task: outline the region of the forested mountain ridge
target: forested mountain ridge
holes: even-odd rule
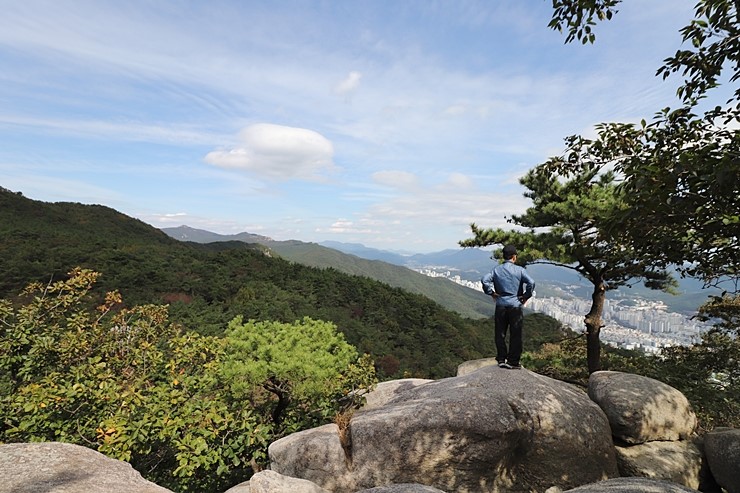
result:
[[[193,241],[199,243],[207,243],[229,241],[240,241],[264,245],[281,257],[304,265],[321,268],[333,268],[347,274],[367,277],[432,299],[444,307],[466,317],[477,318],[493,316],[494,306],[482,291],[475,291],[442,278],[431,278],[396,263],[375,259],[368,259],[333,248],[314,243],[308,243],[295,240],[277,241],[263,236],[246,233],[234,235],[222,235],[185,226],[174,228],[161,228],[165,233],[171,237],[185,241]]]
[[[410,375],[437,378],[451,375],[458,364],[466,360],[490,356],[493,350],[491,321],[465,319],[425,297],[363,277],[351,276],[332,269],[316,269],[267,255],[264,246],[233,242],[204,245],[174,240],[155,228],[103,206],[68,203],[45,203],[28,199],[19,194],[0,190],[0,298],[14,297],[29,281],[48,282],[53,275],[57,280],[77,265],[103,273],[98,290],[119,290],[126,304],[169,303],[170,319],[202,334],[221,334],[230,320],[239,314],[246,319],[292,322],[306,316],[333,322],[359,351],[371,354],[383,376]],[[535,344],[540,340],[538,333],[557,338],[560,334],[555,321],[539,315],[532,315],[530,343]]]
[[[395,252],[366,247],[360,244],[324,241],[319,244],[296,241],[277,241],[266,237],[245,232],[233,235],[222,235],[186,226],[161,229],[170,236],[185,241],[194,241],[203,243],[233,240],[264,244],[285,259],[321,268],[330,266],[349,274],[366,276],[425,296],[436,301],[446,308],[468,317],[476,318],[492,316],[493,306],[483,292],[469,289],[443,279],[420,276],[413,268],[427,268],[438,272],[448,270],[466,280],[476,282],[496,264],[491,258],[491,251],[478,248],[450,249],[430,253],[400,254]],[[700,280],[680,275],[671,269],[678,283],[676,290],[669,293],[646,288],[639,282],[616,289],[611,296],[625,300],[643,299],[664,302],[669,310],[691,316],[695,314],[698,306],[712,295],[721,295],[722,289],[703,286]],[[557,266],[539,263],[526,265],[530,273],[537,282],[537,295],[541,297],[563,297],[563,287],[571,295],[585,299],[590,299],[591,294],[586,280],[573,270]]]
[[[75,264],[85,267],[101,266],[118,261],[123,262],[129,253],[146,248],[165,250],[177,242],[149,225],[104,206],[62,202],[48,203],[24,198],[22,194],[0,189],[0,271],[0,297],[14,294],[29,281],[48,281],[51,276],[64,274]]]

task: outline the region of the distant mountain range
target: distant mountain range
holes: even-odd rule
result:
[[[472,280],[478,280],[488,270],[493,266],[489,251],[477,248],[459,249],[449,249],[437,252],[423,254],[419,253],[406,255],[367,247],[363,245],[354,243],[344,243],[333,241],[320,242],[321,245],[364,258],[379,260],[412,268],[418,268],[434,266],[441,267],[446,267],[459,272],[463,279]]]
[[[425,254],[404,255],[366,247],[356,243],[322,242],[323,245],[366,258],[374,258],[411,268],[427,268],[448,269],[466,280],[477,281],[495,265],[491,257],[491,251],[478,248],[459,249],[455,250],[451,249]],[[679,284],[677,296],[644,287],[641,283],[636,282],[630,287],[621,287],[608,296],[612,298],[643,299],[662,301],[673,311],[684,313],[693,313],[711,295],[721,294],[721,289],[711,288],[704,289],[702,281],[694,278],[682,278],[676,275]],[[569,287],[568,291],[581,298],[587,299],[591,297],[592,285],[573,270],[548,264],[530,264],[527,268],[537,283],[537,291],[540,296],[558,296],[553,287]]]
[[[311,250],[317,252],[322,251],[320,247],[324,247],[363,259],[383,262],[412,269],[434,266],[441,268],[445,267],[460,273],[461,277],[468,280],[476,281],[494,265],[490,257],[490,251],[475,248],[463,249],[449,249],[438,252],[423,254],[405,254],[372,248],[356,243],[345,243],[333,241],[326,241],[319,243],[306,243],[295,240],[279,241],[263,236],[245,232],[232,235],[220,234],[183,225],[178,227],[160,229],[169,236],[182,241],[189,241],[197,243],[207,243],[231,241],[241,241],[249,243],[257,243],[269,246],[279,252],[293,253],[298,249],[303,250],[304,254]]]
[[[273,241],[268,237],[250,233],[244,232],[232,235],[223,235],[204,230],[194,228],[183,225],[175,228],[162,228],[162,230],[172,238],[182,241],[189,241],[197,243],[209,243],[229,241],[240,241],[248,243],[257,243],[265,241]]]
[[[343,273],[365,277],[430,298],[442,306],[470,318],[491,317],[495,308],[490,299],[481,291],[476,291],[441,278],[432,278],[414,271],[398,261],[394,262],[359,255],[361,250],[355,253],[349,253],[315,243],[308,243],[295,240],[277,241],[267,237],[245,233],[233,235],[223,235],[186,226],[170,228],[161,228],[164,233],[175,239],[197,243],[208,243],[236,241],[259,244],[268,248],[284,259],[312,267],[335,269]],[[385,259],[392,259],[394,255],[404,256],[376,250]]]
[[[416,292],[421,292],[390,278],[387,266],[381,267],[379,263],[365,264],[360,269],[356,261],[351,261],[347,265],[347,259],[321,249],[321,247],[362,259],[390,264],[411,269],[432,268],[438,271],[448,270],[466,280],[476,282],[495,265],[491,257],[491,250],[472,248],[449,249],[431,253],[406,254],[367,247],[358,243],[346,243],[334,241],[325,241],[318,244],[295,241],[278,242],[264,236],[242,233],[235,235],[221,235],[184,226],[176,228],[162,228],[164,232],[174,238],[203,243],[234,240],[257,243],[270,247],[288,259],[319,267],[333,267],[345,272],[365,276]],[[622,287],[609,296],[619,298],[640,298],[663,301],[673,311],[687,313],[693,312],[712,294],[719,294],[720,290],[703,288],[701,281],[691,278],[676,278],[679,282],[678,295],[672,295],[646,288],[638,282],[631,287]],[[547,264],[532,264],[527,267],[538,284],[537,292],[541,296],[557,295],[553,288],[567,286],[574,295],[583,298],[589,298],[591,294],[591,285],[572,270]],[[475,304],[475,311],[489,315],[491,309],[487,297],[483,296],[483,305]],[[422,293],[434,299],[428,293]],[[464,308],[458,306],[457,311]],[[467,288],[462,289],[475,292]]]

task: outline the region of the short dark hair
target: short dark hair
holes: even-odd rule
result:
[[[505,245],[503,249],[503,256],[505,260],[508,260],[512,258],[516,255],[517,255],[517,251],[515,247],[512,245]]]

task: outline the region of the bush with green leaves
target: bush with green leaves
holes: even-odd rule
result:
[[[223,366],[224,378],[230,382],[232,395],[251,404],[254,409],[262,410],[263,416],[272,422],[278,434],[289,433],[310,425],[318,425],[334,418],[336,413],[347,411],[361,404],[362,394],[375,384],[374,364],[368,356],[359,357],[355,348],[349,344],[332,323],[313,320],[307,317],[292,324],[273,322],[244,321],[239,316],[230,323],[226,333],[227,353]]]
[[[327,357],[318,346],[311,352],[285,346],[276,347],[269,338],[251,341],[254,352],[242,353],[234,350],[236,340],[202,336],[167,321],[167,306],[146,305],[123,309],[118,293],[108,293],[98,308],[90,300],[90,290],[100,274],[78,268],[65,279],[45,285],[31,284],[15,303],[0,299],[0,442],[62,441],[91,447],[109,456],[128,461],[147,478],[174,491],[221,491],[247,478],[266,458],[266,446],[284,432],[264,411],[263,403],[246,399],[251,385],[264,387],[256,373],[250,381],[234,380],[240,376],[227,368],[266,367],[259,359],[280,352],[285,359],[337,360],[333,374],[320,381],[331,393],[303,395],[302,407],[323,409],[322,417],[341,410],[341,403],[327,400],[356,388],[356,383],[372,381],[366,370],[373,364],[357,359],[352,347],[336,346],[342,350]],[[321,325],[325,335],[331,333],[331,325],[306,320],[283,328],[300,332],[306,326]],[[290,419],[292,430],[316,424],[316,416],[305,420],[298,413]],[[302,385],[308,389],[314,374],[304,373]],[[270,323],[264,323],[265,330],[270,331]],[[271,374],[261,373],[269,381]]]

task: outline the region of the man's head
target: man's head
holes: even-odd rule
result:
[[[512,245],[505,245],[503,249],[503,256],[505,260],[510,260],[514,258],[517,254],[517,252],[516,248]]]

